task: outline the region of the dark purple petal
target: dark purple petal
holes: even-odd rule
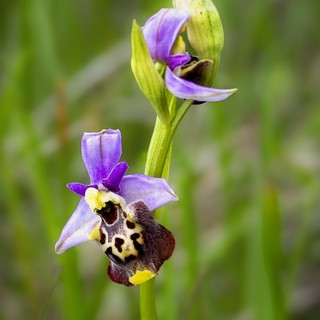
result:
[[[102,130],[101,132],[93,133],[84,133],[82,141],[82,156],[87,170],[89,175],[91,184],[98,184],[103,179],[107,178],[113,169],[117,164],[120,158],[122,152],[121,139],[121,132],[118,130],[107,129],[109,130]]]
[[[128,207],[129,211],[135,216],[131,217],[132,221],[130,221],[132,233],[127,235],[126,243],[129,248],[131,240],[137,252],[128,256],[123,260],[115,255],[118,249],[116,246],[106,253],[111,259],[108,269],[108,273],[111,279],[116,282],[128,286],[140,284],[155,276],[165,260],[170,258],[174,250],[175,244],[175,240],[171,232],[157,222],[148,207],[141,201],[131,203]],[[119,231],[119,236],[124,237],[124,231],[129,229],[122,226]],[[128,227],[128,220],[124,220],[124,221]],[[138,226],[137,230],[133,231],[137,224]],[[122,246],[119,252],[123,253]],[[117,239],[117,233],[113,236]],[[112,243],[116,240],[111,239]],[[141,238],[140,242],[136,241]]]
[[[101,218],[93,213],[86,202],[84,198],[82,198],[79,203],[76,209],[70,218],[65,225],[57,242],[55,246],[55,249],[58,254],[60,254],[72,247],[79,244],[93,239],[92,234],[95,228],[101,224]]]
[[[182,28],[188,19],[190,15],[185,11],[181,9],[172,9],[162,9],[150,18],[149,18],[145,24],[142,28],[143,33],[152,58],[154,60],[162,61],[163,62],[167,62],[173,45],[177,38]]]
[[[143,230],[145,246],[145,259],[151,263],[156,269],[158,271],[164,261],[170,258],[174,250],[175,246],[175,240],[171,232],[157,222],[152,213],[145,204],[144,202],[139,201],[129,204],[130,211],[135,212],[136,222],[142,226]]]
[[[102,182],[103,186],[107,188],[109,190],[115,192],[119,191],[119,185],[126,172],[128,168],[128,166],[126,162],[121,162],[116,165],[108,177],[108,178],[102,180]]]
[[[67,186],[69,190],[79,195],[84,196],[87,189],[91,187],[98,189],[98,186],[96,185],[87,185],[79,183],[73,182],[75,183],[68,183]]]
[[[169,56],[168,61],[168,65],[173,71],[176,67],[181,66],[186,64],[191,60],[191,56],[188,54],[180,54],[176,55],[173,55]]]
[[[237,89],[218,89],[207,87],[201,86],[189,81],[180,78],[171,71],[170,68],[166,68],[165,81],[168,89],[172,94],[181,99],[200,101],[216,102],[217,101],[225,100],[237,91]]]
[[[111,280],[117,283],[122,284],[128,286],[132,286],[134,285],[129,282],[129,278],[128,275],[126,271],[126,268],[122,267],[122,268],[114,263],[115,262],[110,261],[108,268],[108,274]]]
[[[161,178],[155,178],[140,174],[134,174],[123,177],[123,178],[120,184],[120,188],[119,195],[125,199],[128,204],[134,201],[140,200],[144,202],[149,208],[152,211],[159,207],[160,207],[171,201],[177,201],[178,199],[174,192],[167,183],[165,179]]]

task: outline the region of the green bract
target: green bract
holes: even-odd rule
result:
[[[187,11],[190,15],[187,25],[187,31],[188,39],[193,49],[194,49],[201,59],[209,59],[213,61],[213,66],[211,72],[207,73],[206,85],[211,87],[220,62],[220,57],[224,42],[224,36],[223,29],[219,14],[215,6],[211,0],[173,0],[174,7],[181,8]]]
[[[133,22],[131,39],[132,45],[132,51],[131,66],[133,73],[140,88],[143,93],[150,102],[162,123],[166,125],[170,121],[168,105],[166,94],[166,87],[163,79],[157,70],[151,57],[147,46],[140,27],[135,21]]]

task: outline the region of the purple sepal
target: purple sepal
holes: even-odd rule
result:
[[[96,185],[87,185],[79,183],[74,182],[72,183],[68,183],[67,186],[69,190],[79,195],[84,196],[87,189],[91,187],[98,189],[98,186]]]
[[[104,187],[111,191],[116,192],[120,191],[119,190],[119,185],[126,172],[128,168],[128,166],[126,162],[119,162],[114,168],[108,177],[109,178],[103,179],[101,181]]]
[[[82,140],[82,154],[83,160],[90,178],[90,184],[99,184],[99,182],[109,176],[109,175],[113,169],[117,164],[120,158],[122,152],[121,139],[121,134],[119,130],[107,129],[109,130],[103,130],[100,132],[84,133]]]
[[[145,24],[142,28],[143,34],[151,56],[153,60],[167,62],[171,50],[182,28],[188,19],[190,15],[182,9],[173,8],[167,9],[162,9],[150,18],[149,18]]]
[[[165,80],[168,90],[174,95],[181,99],[200,101],[216,102],[217,101],[225,100],[237,91],[237,89],[218,89],[207,87],[201,86],[189,81],[183,79],[174,74],[175,73],[169,69],[171,68],[166,68]]]
[[[120,184],[120,188],[119,195],[125,199],[128,204],[135,201],[140,200],[144,202],[148,207],[152,211],[159,207],[160,207],[171,201],[177,201],[178,199],[174,192],[167,183],[165,179],[161,178],[155,178],[140,174],[134,174],[130,175],[124,176]]]
[[[65,225],[57,242],[55,246],[55,251],[59,254],[74,246],[89,240],[91,231],[101,222],[101,218],[97,215],[93,214],[91,210],[83,197],[81,199],[76,209],[70,218]]]

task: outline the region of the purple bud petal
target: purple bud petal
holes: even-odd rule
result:
[[[119,195],[125,199],[128,204],[134,201],[140,200],[144,202],[148,207],[152,211],[159,207],[160,207],[171,201],[177,201],[178,199],[174,192],[167,183],[165,179],[161,178],[155,178],[144,175],[138,174],[124,176],[120,184],[120,190]]]
[[[93,213],[86,202],[84,198],[82,198],[73,214],[67,222],[63,229],[58,241],[55,246],[55,251],[59,254],[74,246],[87,241],[90,240],[90,235],[93,230],[101,223],[101,218]]]
[[[237,91],[237,89],[218,89],[207,87],[201,86],[189,81],[183,79],[174,74],[175,73],[169,69],[171,68],[166,68],[165,81],[168,89],[172,94],[181,99],[185,99],[189,100],[214,102],[224,100],[229,97]]]
[[[152,59],[164,62],[167,62],[171,50],[183,26],[189,18],[189,14],[185,11],[181,9],[172,9],[162,9],[150,18],[146,22],[142,29],[145,39],[151,55]]]
[[[102,132],[84,133],[82,141],[82,156],[87,170],[90,178],[91,184],[98,184],[103,179],[107,178],[113,169],[117,164],[122,152],[121,139],[121,134],[119,130],[108,129],[100,131]]]
[[[191,59],[191,58],[190,54],[180,54],[176,55],[173,55],[169,56],[168,61],[168,65],[173,71],[176,67],[181,66],[187,64]]]
[[[126,162],[121,162],[116,165],[110,174],[107,179],[103,179],[102,182],[103,185],[109,190],[115,192],[119,191],[119,185],[126,172],[128,168],[128,166]]]

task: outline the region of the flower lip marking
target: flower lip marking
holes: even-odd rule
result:
[[[110,201],[109,200],[106,204],[105,202],[105,207],[102,207],[100,210],[96,210],[96,213],[101,216],[104,221],[109,225],[111,225],[113,224],[117,221],[118,217],[118,213],[117,209],[114,204]]]
[[[124,239],[120,238],[121,237],[116,237],[115,240],[115,246],[119,252],[120,253],[121,253],[123,249],[122,250],[122,246],[124,243],[125,242]]]
[[[120,205],[110,202],[107,206],[111,206],[114,213],[112,216],[118,216],[111,224],[102,216],[102,223],[100,227],[100,233],[105,235],[106,241],[102,244],[100,240],[101,247],[108,257],[117,264],[122,264],[128,261],[126,259],[137,259],[142,250],[144,243],[142,233],[142,228],[140,225],[129,220],[133,218],[129,216],[131,215],[124,210]]]

